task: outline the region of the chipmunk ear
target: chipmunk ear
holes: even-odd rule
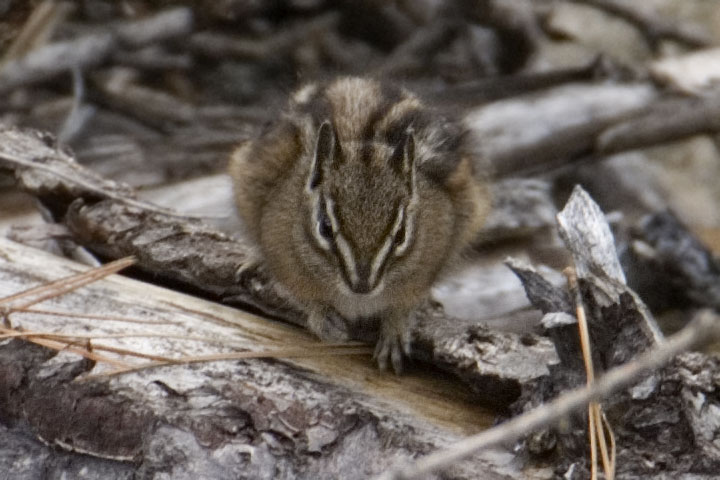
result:
[[[326,120],[321,125],[318,132],[307,186],[309,190],[313,190],[322,183],[324,173],[325,169],[333,163],[336,159],[337,153],[337,142],[334,130],[330,122]]]
[[[412,128],[408,128],[388,160],[388,164],[400,175],[408,180],[410,188],[413,186],[415,162],[415,145],[414,132]]]

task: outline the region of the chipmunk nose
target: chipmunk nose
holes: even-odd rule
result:
[[[356,266],[356,281],[352,282],[350,286],[352,292],[359,294],[367,294],[372,291],[373,287],[370,283],[370,278],[371,268],[369,262],[359,262]]]

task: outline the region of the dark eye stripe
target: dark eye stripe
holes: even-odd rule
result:
[[[323,251],[329,251],[333,249],[335,245],[335,239],[336,233],[328,206],[322,194],[315,194],[313,197],[313,204],[311,230],[314,241],[313,243],[318,245]]]
[[[318,224],[318,231],[320,235],[330,241],[334,238],[334,233],[330,221],[326,215],[321,213],[321,217],[317,220]]]
[[[396,246],[404,243],[405,239],[405,235],[406,231],[405,227],[405,223],[403,220],[402,224],[395,234],[393,240]]]

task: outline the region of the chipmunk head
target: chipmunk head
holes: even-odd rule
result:
[[[318,127],[314,148],[306,181],[305,194],[308,203],[306,229],[315,253],[328,259],[337,271],[338,280],[354,294],[370,294],[382,288],[384,275],[387,270],[402,260],[414,242],[417,191],[414,132],[411,128],[406,129],[393,145],[375,141],[341,143],[331,122],[326,120]]]

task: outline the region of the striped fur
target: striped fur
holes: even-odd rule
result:
[[[238,148],[231,159],[230,173],[234,180],[236,203],[249,233],[269,271],[310,314],[310,327],[322,336],[325,331],[324,316],[334,310],[350,320],[379,316],[383,319],[376,353],[381,366],[390,360],[396,368],[409,346],[408,314],[427,296],[430,286],[448,267],[477,232],[488,208],[486,185],[473,174],[472,163],[460,152],[464,134],[458,126],[425,106],[418,97],[399,87],[364,78],[347,77],[323,84],[307,84],[292,95],[289,106],[277,123],[256,140]]]

